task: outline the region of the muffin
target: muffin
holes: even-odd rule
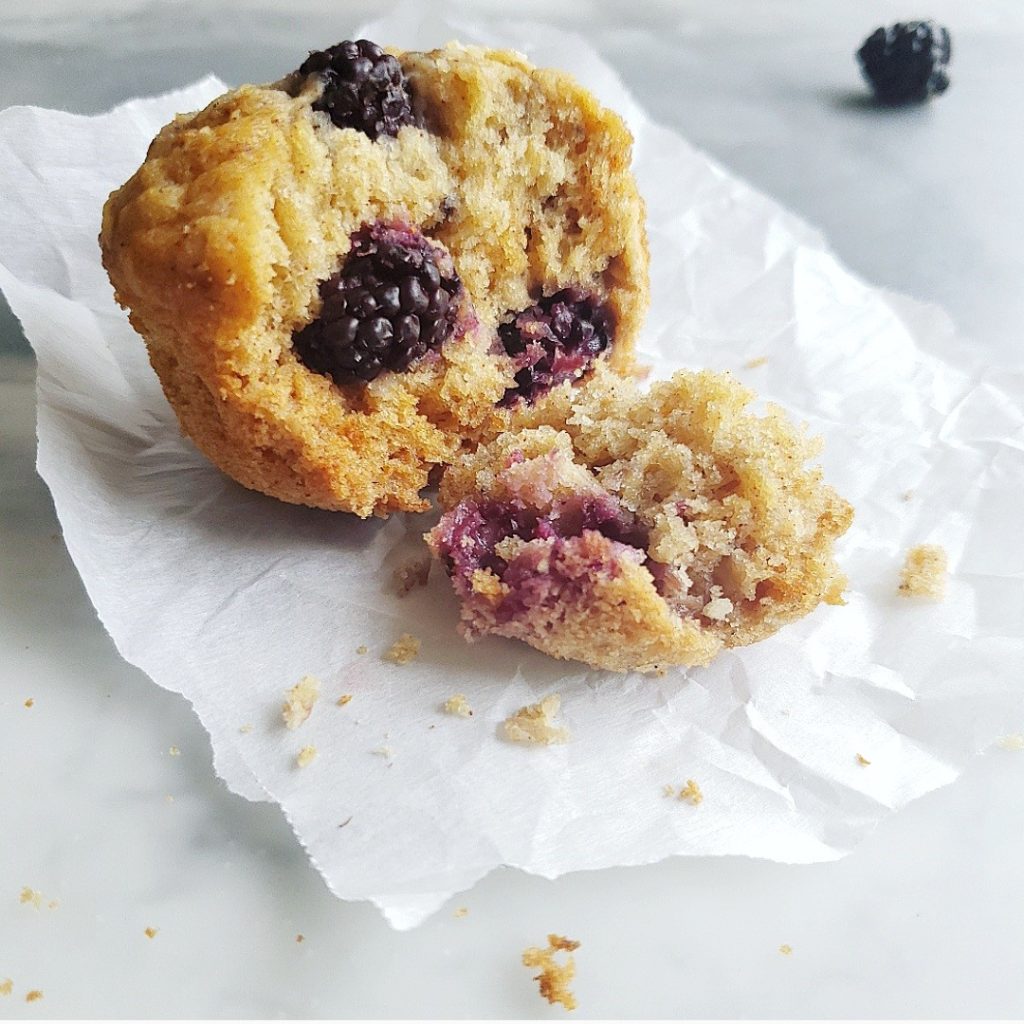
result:
[[[442,479],[439,496],[445,514],[426,540],[448,573],[461,603],[461,632],[470,641],[489,634],[521,640],[550,655],[616,671],[656,671],[667,665],[705,665],[721,648],[753,643],[822,604],[841,604],[845,581],[834,562],[833,545],[852,522],[852,508],[823,482],[820,468],[807,464],[820,448],[775,407],[758,417],[747,408],[754,395],[726,374],[680,372],[641,395],[635,384],[601,368],[574,395],[566,384],[552,392],[545,404],[523,411],[521,424],[457,459]]]
[[[519,412],[545,406],[551,393],[585,379],[599,363],[626,373],[649,298],[643,207],[630,168],[631,138],[622,121],[564,73],[536,69],[518,54],[452,44],[429,53],[386,51],[362,39],[312,53],[298,71],[269,86],[242,86],[166,126],[153,141],[143,166],[106,203],[99,243],[118,303],[127,308],[183,430],[210,460],[241,484],[285,501],[369,516],[428,507],[422,493],[435,469],[510,426]]]

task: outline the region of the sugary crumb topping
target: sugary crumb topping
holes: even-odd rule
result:
[[[473,711],[468,702],[467,698],[462,694],[455,694],[444,702],[442,706],[443,711],[447,714],[464,717],[472,717]]]
[[[410,633],[404,633],[399,638],[383,656],[384,660],[390,661],[398,665],[404,665],[412,661],[418,656],[421,644],[419,639]]]
[[[312,745],[308,745],[301,748],[296,757],[296,763],[299,768],[303,768],[309,765],[316,757],[318,752],[316,747]]]
[[[320,693],[320,681],[315,677],[307,675],[302,677],[299,682],[286,691],[285,701],[282,707],[282,718],[288,730],[295,730],[309,718]]]
[[[945,594],[948,563],[947,553],[942,546],[934,544],[921,544],[909,549],[902,569],[899,587],[899,593],[904,596],[920,597],[932,600],[941,600]]]
[[[575,962],[572,955],[567,955],[564,964],[557,963],[555,953],[562,952],[570,954],[580,946],[579,942],[554,934],[548,934],[548,948],[530,947],[522,953],[522,965],[531,968],[540,968],[540,973],[534,977],[539,983],[540,995],[551,1004],[560,1003],[568,1010],[574,1010],[577,1005],[575,997],[569,987],[575,975]]]
[[[560,709],[560,696],[552,693],[535,704],[522,707],[503,722],[504,737],[509,741],[524,744],[537,744],[548,745],[566,743],[571,737],[569,730],[553,722]]]

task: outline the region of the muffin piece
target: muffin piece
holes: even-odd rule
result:
[[[852,521],[852,508],[822,481],[821,469],[804,465],[820,448],[775,407],[759,418],[746,409],[754,395],[726,374],[680,372],[641,395],[634,384],[601,369],[573,397],[564,385],[543,408],[523,412],[528,426],[506,433],[457,460],[446,472],[439,491],[445,514],[426,540],[449,574],[462,603],[461,633],[470,641],[489,633],[522,640],[550,655],[618,671],[707,663],[721,648],[759,641],[824,602],[840,605],[845,580],[833,560],[833,544]]]
[[[420,493],[432,471],[466,447],[508,426],[512,415],[563,382],[582,379],[599,360],[626,371],[648,299],[643,207],[629,168],[631,139],[623,123],[564,73],[535,69],[517,54],[452,45],[429,53],[388,53],[363,40],[312,54],[298,71],[269,86],[241,86],[198,113],[179,117],[157,135],[141,168],[105,205],[100,243],[117,300],[128,309],[184,431],[215,464],[246,486],[294,503],[367,515],[426,508]]]

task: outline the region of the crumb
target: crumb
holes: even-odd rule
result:
[[[19,901],[23,904],[31,903],[37,909],[41,909],[44,897],[42,893],[29,887],[23,887],[20,894]]]
[[[351,815],[343,822],[336,826],[340,829],[346,827],[352,821],[353,817]]]
[[[250,723],[246,723],[239,727],[239,733],[244,734],[251,733],[253,729],[253,725]]]
[[[664,678],[667,674],[667,669],[661,666],[655,666],[653,672],[654,675],[658,678]]]
[[[1024,751],[1024,734],[1013,734],[1002,737],[997,743],[1002,749],[1010,751]]]
[[[857,752],[856,757],[857,763],[862,766],[869,766],[871,763],[871,761],[867,759],[861,754]]]
[[[34,705],[34,698],[29,698],[24,701],[24,708],[31,709]]]
[[[175,746],[171,746],[169,749],[169,756],[176,757],[180,756],[181,752],[179,748]]]
[[[663,791],[662,792],[664,797],[671,797],[675,796],[676,790],[674,785],[666,783],[663,787]]]
[[[473,711],[469,706],[467,698],[462,694],[456,694],[446,700],[442,705],[442,709],[445,713],[456,716],[465,717],[473,717]]]
[[[503,730],[505,738],[511,742],[526,744],[559,744],[567,742],[572,736],[566,728],[556,725],[553,720],[560,710],[560,695],[551,694],[535,704],[522,707],[503,721]]]
[[[908,551],[901,572],[899,591],[900,595],[921,597],[933,600],[941,600],[945,592],[948,563],[946,551],[940,546],[933,544],[921,544],[913,547]]]
[[[420,648],[420,640],[411,634],[406,633],[401,635],[388,651],[383,655],[383,659],[399,665],[405,665],[412,661],[418,656]]]
[[[467,916],[469,912],[469,908],[464,906],[455,909],[452,915],[456,918],[463,918]]]
[[[175,798],[172,795],[168,794],[165,797],[165,802],[169,804],[174,802]]]
[[[337,706],[344,706],[348,704],[353,698],[353,694],[345,694],[338,698],[337,702]]]
[[[522,953],[522,964],[527,967],[538,967],[542,972],[534,978],[539,982],[539,993],[551,1004],[560,1003],[568,1010],[574,1010],[577,1004],[574,996],[569,987],[575,974],[575,961],[571,955],[567,956],[563,966],[555,960],[555,952],[564,951],[569,954],[579,948],[580,943],[554,934],[548,934],[548,948],[530,947]]]
[[[913,497],[915,493],[911,490],[907,490],[900,495],[900,500],[904,502],[909,502]]]
[[[707,602],[704,606],[701,613],[704,617],[716,621],[725,621],[734,609],[732,601],[724,597],[717,597]]]
[[[295,939],[296,943],[300,943],[304,942],[304,936],[302,933],[298,933],[300,934],[297,934]]]
[[[149,939],[155,938],[158,933],[159,929],[151,927],[145,927],[144,932],[145,936]]]
[[[0,995],[7,996],[11,994],[13,990],[13,980],[9,978],[0,983]]]
[[[682,801],[686,801],[696,806],[703,802],[704,796],[699,786],[696,781],[688,778],[685,787],[681,788],[678,795],[678,799]]]
[[[787,956],[791,955],[793,951],[792,947],[788,944],[782,944],[779,948],[779,952],[783,955]]]
[[[381,756],[389,760],[392,758],[392,749],[388,746],[381,746],[373,750],[372,753],[376,755]]]
[[[767,364],[768,360],[767,356],[762,355],[762,356],[752,358],[746,361],[744,365],[745,369],[755,369]]]
[[[365,645],[361,645],[355,649],[358,655],[365,655],[368,651],[368,647]]]
[[[316,757],[318,752],[315,746],[308,745],[301,748],[296,757],[296,764],[298,768],[303,768],[309,765]]]
[[[431,564],[430,554],[415,559],[396,569],[393,575],[397,596],[402,597],[407,596],[412,590],[427,585]]]
[[[286,698],[282,708],[282,718],[288,730],[295,730],[310,717],[314,705],[319,697],[320,683],[316,677],[307,675],[302,677],[298,683],[286,691]]]
[[[25,997],[25,1002],[32,1002],[37,1001],[43,998],[43,992],[40,990],[30,990]]]
[[[633,378],[639,381],[643,381],[650,377],[653,370],[652,366],[648,364],[637,364],[633,370],[632,373]]]

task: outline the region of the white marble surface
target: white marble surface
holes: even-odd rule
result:
[[[0,327],[0,468],[0,980],[14,979],[14,994],[0,997],[0,1016],[560,1016],[538,1000],[517,952],[554,929],[580,939],[578,993],[585,1016],[830,1017],[1021,1016],[1024,1006],[1024,753],[997,750],[977,761],[958,785],[925,798],[880,828],[854,855],[839,863],[796,868],[737,859],[678,860],[647,868],[596,872],[547,882],[510,872],[496,874],[419,930],[399,936],[368,907],[343,905],[329,896],[275,809],[234,798],[212,776],[209,743],[187,707],[120,661],[97,621],[65,552],[46,490],[34,472],[32,366],[9,316]],[[859,103],[850,52],[873,24],[908,14],[891,3],[721,3],[667,2],[642,4],[524,4],[522,8],[586,30],[650,110],[825,230],[843,259],[871,280],[942,303],[997,363],[1021,363],[1017,326],[1024,311],[1024,206],[1018,176],[1024,144],[1010,125],[1024,92],[1019,55],[1024,44],[1024,14],[1011,4],[933,2],[929,11],[949,21],[957,44],[953,89],[934,108],[885,116]],[[307,47],[340,38],[371,6],[303,4],[245,18],[217,14],[232,5],[78,5],[10,2],[0,7],[0,103],[37,102],[89,111],[190,80],[210,69],[234,81],[274,77]],[[44,893],[42,909],[17,901],[23,885]],[[25,1004],[28,989],[43,990],[43,1001]]]

